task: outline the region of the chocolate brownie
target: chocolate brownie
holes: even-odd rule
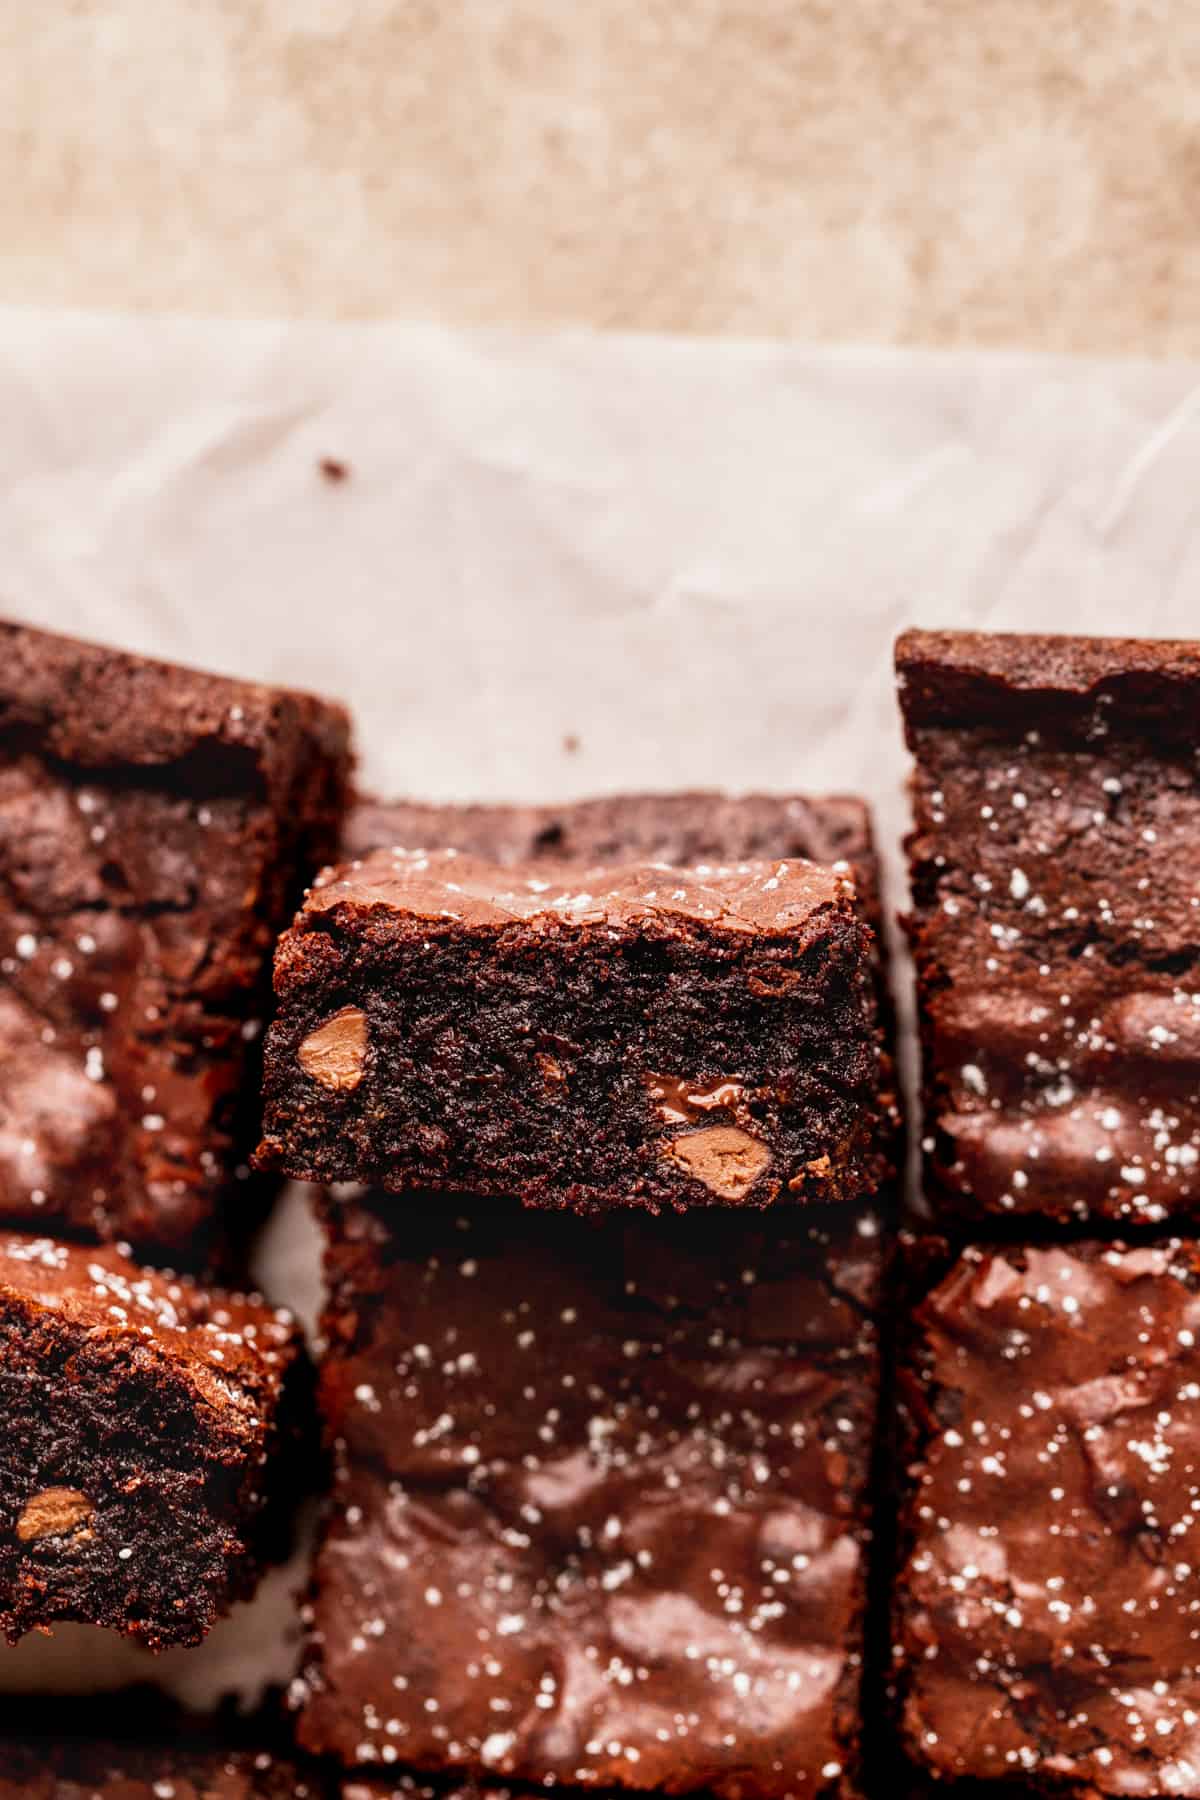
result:
[[[506,867],[541,861],[585,867],[634,862],[664,862],[688,868],[701,863],[784,859],[849,864],[868,919],[878,929],[882,918],[881,879],[868,806],[853,796],[745,795],[697,791],[687,793],[618,795],[555,805],[441,805],[360,797],[347,814],[342,855],[348,861],[387,848],[453,849]]]
[[[225,1751],[183,1745],[149,1746],[56,1738],[25,1742],[0,1738],[0,1800],[321,1800],[323,1785],[302,1774],[295,1766],[267,1752]]]
[[[930,1194],[947,1219],[1007,1213],[1141,1222],[1195,1213],[1200,1199],[1200,786],[1200,645],[912,631],[896,647],[907,742],[915,755],[911,938],[920,990]]]
[[[400,1231],[388,1229],[386,1200],[330,1207],[328,1350],[320,1381],[324,1419],[340,1459],[339,1483],[316,1569],[310,1662],[296,1688],[301,1742],[352,1764],[401,1762],[427,1770],[467,1768],[496,1778],[736,1796],[848,1796],[858,1761],[869,1457],[878,1392],[877,1298],[882,1252],[875,1219],[789,1207],[754,1215],[713,1209],[685,1218],[627,1213],[590,1221],[476,1200],[457,1219],[443,1201],[414,1202]]]
[[[1101,1243],[967,1250],[920,1303],[900,1379],[913,1457],[901,1522],[902,1564],[896,1588],[896,1671],[907,1750],[917,1763],[942,1779],[1020,1780],[1033,1795],[1200,1795],[1200,1608],[1195,1579],[1200,1543],[1200,1245],[1176,1241],[1137,1248]]]
[[[263,1558],[286,1547],[281,1524],[295,1474],[308,1374],[298,1331],[291,1319],[255,1298],[204,1290],[188,1280],[142,1269],[115,1250],[0,1233],[0,1380],[4,1429],[0,1444],[0,1629],[13,1643],[27,1631],[67,1619],[110,1627],[156,1648],[199,1642],[230,1603],[254,1591]]]
[[[197,1267],[207,1256],[219,1200],[253,1141],[247,1096],[255,1086],[257,1020],[269,996],[269,951],[304,882],[335,846],[348,771],[348,721],[341,709],[310,697],[199,673],[0,622],[0,1044],[0,1220],[132,1243],[163,1261]]]
[[[628,1203],[656,1208],[820,1200],[858,1201],[878,1186],[888,1167],[880,1041],[872,983],[871,936],[846,878],[813,863],[779,861],[683,870],[662,865],[524,873],[456,854],[394,848],[323,876],[276,954],[277,1018],[267,1038],[263,1166],[315,1181],[361,1180],[395,1192],[421,1187],[510,1196],[584,1212]]]

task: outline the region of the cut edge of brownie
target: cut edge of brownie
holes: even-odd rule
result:
[[[567,1207],[769,1205],[783,1189],[808,1201],[869,1199],[887,1179],[894,1122],[892,1085],[874,1000],[873,938],[848,880],[816,864],[759,862],[692,871],[654,866],[568,872],[581,892],[547,896],[538,864],[523,873],[457,855],[393,850],[326,873],[276,951],[277,1016],[268,1036],[260,1166],[322,1183],[359,1180],[400,1193],[415,1188],[519,1196],[534,1205]],[[616,1110],[582,1179],[576,1150],[583,1084],[595,1106]],[[522,1077],[525,1103],[521,1144],[502,1145],[492,1087]],[[432,1086],[429,1056],[441,1056],[446,1080]],[[764,1041],[759,1013],[775,1008],[775,1029]],[[625,1013],[637,1023],[633,1040],[622,1035]]]
[[[107,1627],[157,1649],[197,1644],[232,1604],[252,1595],[265,1566],[289,1552],[292,1517],[315,1451],[312,1369],[297,1322],[254,1295],[233,1294],[139,1267],[111,1248],[5,1234],[0,1234],[0,1381],[6,1393],[2,1533],[0,1537],[0,1629],[12,1644],[28,1631],[67,1621]]]
[[[899,1166],[905,1155],[906,1125],[896,1066],[896,1012],[890,981],[884,874],[870,804],[860,795],[689,789],[678,791],[619,792],[556,803],[435,802],[409,799],[385,800],[360,790],[354,794],[343,828],[341,860],[349,861],[392,846],[454,850],[505,865],[543,861],[553,868],[627,862],[636,856],[685,867],[704,862],[728,863],[753,858],[801,859],[849,869],[863,914],[874,933],[873,956],[883,1055],[879,1079],[890,1157]]]
[[[345,820],[340,861],[351,861],[388,847],[454,849],[505,865],[545,861],[553,866],[617,864],[640,858],[682,866],[756,858],[803,859],[827,865],[848,864],[864,914],[876,935],[881,1016],[890,1032],[894,1010],[886,973],[885,893],[871,807],[864,798],[852,794],[740,793],[698,789],[668,792],[615,793],[559,803],[462,803],[383,799],[358,790],[354,795]]]

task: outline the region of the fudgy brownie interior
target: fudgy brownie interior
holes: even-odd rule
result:
[[[502,870],[450,852],[404,852],[397,848],[333,873],[314,889],[276,957],[278,1016],[268,1038],[262,1164],[305,1179],[367,1181],[396,1192],[420,1186],[519,1196],[530,1203],[586,1211],[613,1205],[676,1206],[865,1198],[881,1184],[887,1161],[880,1037],[872,988],[871,939],[846,880],[816,865],[785,862],[696,871],[652,867],[552,875]]]

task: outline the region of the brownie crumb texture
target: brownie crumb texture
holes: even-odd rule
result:
[[[317,1181],[358,1180],[397,1192],[428,1187],[494,1195],[583,1212],[632,1204],[649,1208],[868,1199],[887,1174],[890,1116],[873,985],[872,938],[845,877],[807,862],[753,863],[686,870],[654,865],[571,873],[507,870],[455,853],[388,850],[322,876],[276,955],[277,1014],[267,1045],[263,1166]]]
[[[109,1627],[156,1648],[199,1642],[231,1603],[252,1594],[265,1560],[286,1549],[286,1513],[294,1499],[295,1459],[304,1441],[305,1364],[299,1333],[291,1317],[250,1297],[203,1290],[191,1281],[140,1268],[115,1249],[0,1234],[0,1385],[6,1399],[0,1453],[0,1628],[11,1641],[63,1619]]]

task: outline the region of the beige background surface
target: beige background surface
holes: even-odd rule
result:
[[[1187,0],[44,0],[34,6],[0,4],[0,300],[229,313],[422,316],[457,322],[586,323],[644,329],[788,334],[813,339],[1006,344],[1077,350],[1200,354],[1200,7]]]

